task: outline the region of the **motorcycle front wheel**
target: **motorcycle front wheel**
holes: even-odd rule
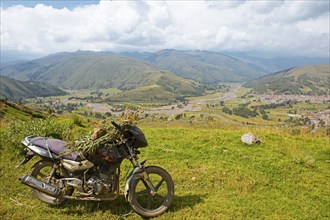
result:
[[[47,183],[50,177],[51,171],[53,168],[54,164],[52,161],[42,160],[38,162],[31,168],[30,175],[39,180]],[[32,188],[31,187],[31,191],[34,196],[43,202],[52,205],[58,205],[64,202],[66,200],[62,197],[56,198],[52,196],[46,194],[36,189]],[[63,169],[61,173],[60,170],[56,170],[50,182],[51,185],[58,186],[59,182],[58,179],[62,177],[68,177],[68,176],[67,172]],[[62,190],[62,193],[66,195],[72,195],[73,191],[73,188],[69,187]]]
[[[154,217],[160,215],[166,211],[172,203],[174,195],[174,184],[172,179],[170,175],[167,171],[160,167],[154,166],[150,166],[145,168],[150,180],[155,189],[156,193],[152,194],[150,189],[145,181],[141,175],[134,179],[130,186],[128,196],[128,200],[131,206],[135,212],[143,217],[149,218]]]

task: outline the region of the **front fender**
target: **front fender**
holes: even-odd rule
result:
[[[129,202],[128,199],[128,195],[130,187],[134,180],[141,178],[142,172],[143,170],[141,168],[137,167],[135,167],[133,171],[130,174],[126,181],[124,192],[125,199],[128,203]]]

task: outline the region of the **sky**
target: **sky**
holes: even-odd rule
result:
[[[330,0],[292,0],[226,1],[190,1],[186,0],[158,1],[112,1],[108,0],[94,1],[87,0],[83,1],[17,1],[1,0],[1,59],[32,58],[65,51],[70,52],[79,50],[120,52],[129,51],[155,51],[163,49],[196,50],[206,50],[220,52],[240,52],[257,55],[261,57],[292,56],[329,57],[330,49],[329,37],[330,27]]]

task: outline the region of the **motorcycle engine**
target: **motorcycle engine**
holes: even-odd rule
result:
[[[106,195],[111,193],[112,191],[112,185],[111,181],[110,183],[103,180],[94,176],[87,181],[87,185],[92,187],[95,195]]]
[[[93,193],[96,195],[107,195],[115,191],[116,181],[115,174],[111,174],[107,171],[101,169],[99,172],[94,174],[91,178],[87,180],[87,185],[91,187],[93,189]]]

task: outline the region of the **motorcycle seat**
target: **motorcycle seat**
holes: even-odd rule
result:
[[[80,161],[80,157],[75,153],[70,150],[70,149],[65,147],[68,143],[64,141],[59,139],[55,139],[37,136],[31,139],[30,138],[30,143],[36,146],[43,148],[47,150],[49,149],[49,151],[57,155],[63,155],[63,159],[64,158],[69,160]]]

